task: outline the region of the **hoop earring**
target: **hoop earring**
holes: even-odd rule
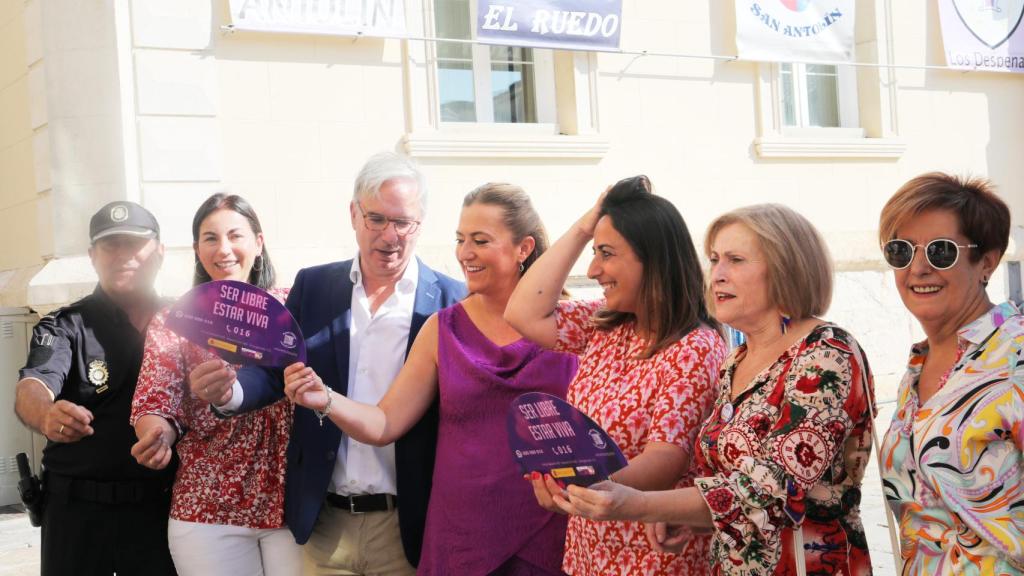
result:
[[[519,265],[519,272],[522,273],[525,271],[525,266],[523,262],[520,262]]]
[[[791,320],[790,316],[782,313],[781,318],[780,327],[782,335],[785,335],[788,331]]]
[[[255,258],[253,266],[253,270],[258,272],[263,270],[263,259],[262,254]]]

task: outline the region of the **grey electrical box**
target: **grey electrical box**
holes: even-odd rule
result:
[[[43,443],[24,427],[14,414],[15,384],[18,379],[18,371],[24,364],[26,360],[31,329],[38,320],[38,316],[27,308],[0,307],[0,385],[0,507],[20,502],[17,490],[17,483],[19,478],[15,455],[20,452],[27,453],[34,468],[37,472]]]

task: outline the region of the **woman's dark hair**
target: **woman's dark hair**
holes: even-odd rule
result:
[[[679,340],[702,323],[716,330],[721,326],[710,314],[706,305],[703,272],[689,231],[680,213],[670,201],[653,194],[650,180],[642,175],[620,180],[610,189],[600,206],[600,215],[608,217],[613,228],[625,238],[643,266],[637,306],[653,337],[639,357],[649,358],[672,343]],[[608,329],[637,319],[633,313],[601,309],[594,315],[594,322],[600,329]]]
[[[262,234],[262,228],[254,209],[245,199],[237,195],[230,195],[223,193],[216,193],[209,197],[197,210],[193,219],[192,225],[195,259],[195,267],[193,285],[199,285],[212,279],[200,262],[195,248],[198,244],[201,224],[209,216],[217,210],[229,209],[243,216],[248,222],[254,234]],[[261,254],[257,256],[249,275],[248,282],[265,290],[274,287],[276,278],[275,270],[270,258],[265,240]]]

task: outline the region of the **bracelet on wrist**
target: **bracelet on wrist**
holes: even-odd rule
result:
[[[314,414],[318,419],[321,426],[323,426],[324,419],[328,417],[332,404],[332,390],[324,384],[322,385],[327,395],[327,400],[322,410],[313,409]]]

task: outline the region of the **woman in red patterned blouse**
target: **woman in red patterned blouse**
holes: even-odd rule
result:
[[[693,485],[692,448],[699,425],[711,410],[719,367],[726,356],[726,346],[705,304],[703,278],[696,251],[681,215],[670,202],[652,194],[649,179],[642,176],[619,181],[530,269],[518,285],[506,310],[506,318],[520,333],[544,346],[580,355],[579,372],[569,387],[568,400],[607,430],[629,460],[628,466],[612,475],[615,481],[643,490],[660,490]],[[563,569],[572,576],[704,574],[708,567],[708,537],[690,537],[679,554],[656,551],[645,537],[643,525],[637,522],[597,522],[573,516],[569,523]],[[591,238],[595,252],[587,274],[602,285],[605,299],[591,302],[557,301],[571,268]],[[551,497],[562,490],[549,476],[532,478],[537,501],[547,509],[560,511]]]
[[[737,209],[713,221],[704,244],[711,264],[711,286],[717,318],[747,334],[747,343],[735,349],[722,369],[715,409],[700,430],[695,457],[703,470],[694,487],[658,492],[644,492],[614,483],[595,485],[592,490],[569,487],[566,498],[556,494],[555,501],[564,511],[597,519],[625,519],[676,523],[691,529],[713,529],[710,573],[751,576],[815,574],[869,575],[871,570],[864,530],[859,517],[860,486],[870,451],[872,378],[861,348],[849,333],[816,317],[829,308],[832,288],[832,268],[827,249],[816,229],[803,217],[785,206],[766,204]],[[674,539],[665,523],[651,527],[650,536],[659,549],[673,548]]]
[[[195,365],[217,357],[213,353],[189,342],[165,328],[166,309],[155,317],[148,328],[143,363],[132,405],[131,420],[139,440],[131,452],[141,464],[158,470],[170,464],[173,446],[181,460],[173,490],[168,532],[169,546],[178,573],[184,576],[212,574],[258,574],[291,576],[302,571],[301,550],[284,524],[283,511],[286,449],[290,434],[292,407],[285,399],[253,413],[228,419],[216,418],[207,404],[190,394],[186,377]],[[214,194],[201,205],[192,222],[196,260],[194,285],[213,280],[244,280],[265,289],[273,288],[275,273],[264,243],[260,223],[248,202],[236,195]],[[277,298],[284,299],[284,290],[271,290]]]

